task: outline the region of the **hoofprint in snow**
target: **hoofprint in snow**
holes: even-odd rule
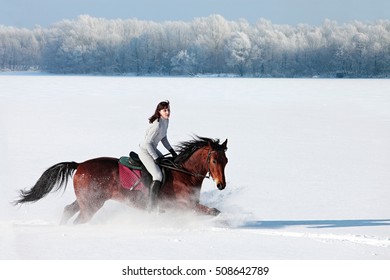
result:
[[[0,75],[0,132],[1,172],[0,259],[298,259],[390,259],[390,205],[387,200],[390,195],[390,80],[258,79],[200,78],[157,78]],[[169,212],[159,215],[150,215],[114,202],[108,202],[88,225],[58,225],[64,207],[75,199],[71,182],[63,194],[51,194],[34,204],[14,207],[9,203],[16,198],[18,190],[31,187],[46,168],[61,161],[83,161],[94,157],[109,156],[119,157],[137,148],[155,104],[164,99],[171,100],[172,112],[169,133],[171,143],[189,140],[193,134],[229,140],[227,155],[229,160],[226,170],[228,185],[224,191],[218,191],[211,180],[205,181],[201,196],[202,203],[220,209],[221,216],[213,218],[180,212]]]

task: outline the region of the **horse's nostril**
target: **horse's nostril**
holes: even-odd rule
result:
[[[225,187],[225,185],[220,183],[218,185],[217,183],[217,187],[219,190],[223,190]]]

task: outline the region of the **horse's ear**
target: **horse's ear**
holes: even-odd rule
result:
[[[212,140],[209,140],[208,143],[208,148],[212,149]]]
[[[227,150],[227,145],[228,139],[226,139],[222,144],[222,147],[225,149],[223,150]]]

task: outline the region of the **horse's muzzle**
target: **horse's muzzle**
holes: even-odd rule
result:
[[[223,190],[226,186],[226,184],[219,183],[218,182],[217,187],[219,190]]]

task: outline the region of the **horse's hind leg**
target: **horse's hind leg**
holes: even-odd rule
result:
[[[60,224],[66,224],[70,218],[74,216],[79,210],[80,212],[80,208],[77,200],[74,201],[74,202],[68,205],[64,208],[64,210]]]
[[[105,201],[105,199],[100,199],[93,201],[93,203],[90,202],[86,204],[82,203],[80,203],[80,212],[78,216],[75,220],[74,223],[76,224],[85,223],[89,222],[97,211],[104,205]]]

